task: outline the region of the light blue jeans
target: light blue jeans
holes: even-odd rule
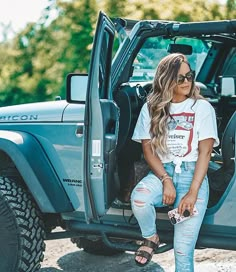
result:
[[[199,213],[198,215],[191,218],[178,224],[174,225],[174,242],[175,264],[175,272],[194,272],[194,251],[199,232],[207,207],[209,192],[208,180],[206,175],[199,190],[196,206]],[[132,210],[139,224],[143,237],[148,238],[156,234],[156,214],[155,207],[161,207],[165,206],[162,202],[163,187],[161,181],[151,172],[139,182],[134,189],[131,195]],[[196,162],[182,162],[181,169],[181,173],[174,172],[175,166],[173,163],[165,163],[164,167],[167,173],[173,178],[173,182],[176,189],[176,199],[174,203],[174,207],[178,207],[181,199],[188,191],[191,184],[195,168]]]

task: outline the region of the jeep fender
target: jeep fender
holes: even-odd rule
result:
[[[62,185],[42,147],[35,137],[25,132],[19,131],[14,131],[0,130],[0,150],[7,154],[13,162],[23,179],[26,185],[42,212],[47,213],[69,212],[74,210],[68,197]]]

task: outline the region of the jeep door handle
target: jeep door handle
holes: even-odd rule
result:
[[[83,134],[84,124],[78,124],[76,130],[75,135],[76,133],[76,136],[80,138],[81,136],[82,138]]]

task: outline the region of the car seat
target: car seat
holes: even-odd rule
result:
[[[133,86],[129,84],[124,84],[114,95],[114,99],[120,109],[119,126],[118,140],[116,148],[117,159],[118,173],[119,178],[120,182],[120,194],[119,199],[125,202],[129,200],[129,195],[134,185],[135,179],[135,175],[134,162],[140,160],[142,152],[142,147],[140,143],[135,142],[131,139],[141,109],[146,100],[147,93],[142,86],[138,84]]]
[[[218,202],[220,198],[223,194],[227,187],[230,182],[235,170],[235,143],[236,121],[236,112],[234,112],[229,121],[223,133],[221,144],[221,158],[218,156],[217,160],[222,162],[221,164],[211,161],[209,165],[208,177],[209,181],[210,193],[208,207],[214,206]]]

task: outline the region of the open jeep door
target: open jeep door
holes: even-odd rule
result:
[[[117,140],[119,112],[118,108],[111,97],[110,90],[110,78],[112,55],[112,50],[115,31],[114,25],[104,13],[100,12],[98,19],[94,40],[89,72],[86,102],[85,106],[84,135],[85,142],[84,145],[84,192],[86,216],[87,220],[94,219],[98,219],[99,215],[104,215],[109,204],[113,201],[116,194],[113,177],[115,164],[115,149]]]

